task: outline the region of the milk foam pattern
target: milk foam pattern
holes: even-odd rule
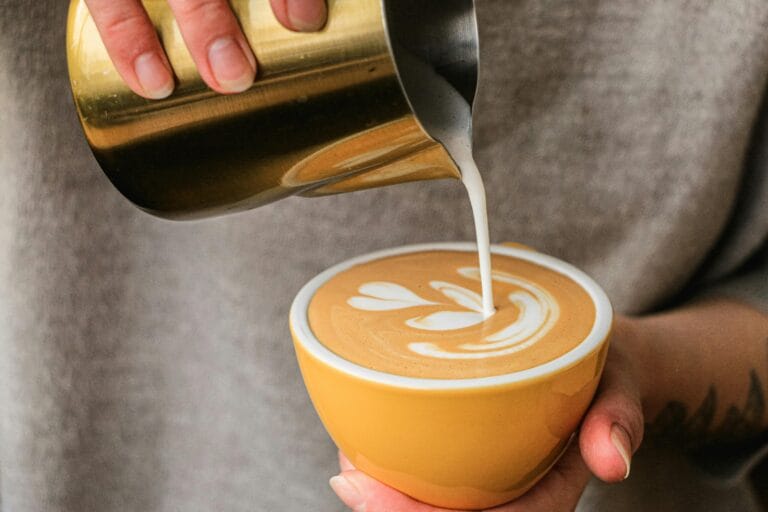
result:
[[[494,281],[513,285],[519,289],[508,294],[507,299],[520,313],[513,322],[500,330],[483,338],[481,343],[466,343],[459,346],[460,351],[450,351],[442,349],[437,342],[409,343],[408,349],[423,356],[445,359],[481,359],[508,355],[525,349],[535,344],[551,330],[559,316],[559,307],[553,297],[545,290],[536,284],[519,276],[500,271],[492,271],[492,277]],[[480,295],[459,285],[442,281],[430,281],[430,286],[452,301],[451,304],[426,300],[405,287],[391,282],[368,282],[359,287],[358,291],[361,295],[350,298],[347,302],[353,308],[366,311],[388,311],[427,306],[443,306],[449,309],[411,318],[404,323],[409,327],[423,331],[443,332],[466,328],[482,323],[484,319],[482,300]],[[464,267],[456,270],[460,276],[480,281],[480,268]]]

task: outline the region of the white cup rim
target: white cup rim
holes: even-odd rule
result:
[[[391,256],[417,252],[442,250],[470,252],[477,251],[477,245],[467,242],[450,243],[432,243],[403,246],[373,252],[347,260],[331,267],[310,280],[299,292],[293,301],[290,312],[290,322],[297,342],[313,356],[328,366],[351,376],[373,383],[401,388],[425,390],[450,390],[492,387],[536,379],[570,366],[584,359],[600,347],[609,335],[613,320],[613,311],[608,297],[598,284],[584,272],[561,260],[532,250],[492,244],[491,250],[495,254],[506,255],[537,264],[561,274],[576,282],[588,293],[595,307],[595,320],[589,333],[581,343],[571,350],[555,359],[529,369],[493,376],[452,379],[413,377],[392,374],[367,368],[340,357],[324,346],[316,337],[309,326],[308,307],[316,291],[333,276],[356,265]]]

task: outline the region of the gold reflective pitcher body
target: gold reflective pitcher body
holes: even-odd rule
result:
[[[446,123],[471,130],[471,109],[455,112],[437,96],[429,94],[432,79],[450,83],[471,106],[475,94],[478,64],[478,38],[473,0],[330,0],[328,25],[316,34],[293,33],[280,25],[271,13],[268,0],[231,0],[232,6],[260,64],[255,86],[242,94],[227,96],[212,92],[201,79],[165,0],[147,0],[143,3],[159,35],[178,81],[173,95],[163,101],[140,98],[123,83],[109,57],[83,0],[72,0],[67,29],[67,53],[72,90],[84,132],[96,158],[113,184],[132,202],[149,213],[172,219],[194,218],[253,208],[290,195],[324,195],[410,181],[461,176],[458,168],[439,138]]]

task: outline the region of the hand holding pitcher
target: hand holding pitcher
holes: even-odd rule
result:
[[[181,32],[201,76],[208,86],[220,93],[238,93],[247,89],[253,84],[257,71],[257,62],[246,38],[227,0],[168,0]],[[124,81],[134,92],[149,99],[161,99],[171,95],[175,86],[172,68],[155,29],[140,0],[87,0],[86,2],[111,58]],[[320,29],[325,24],[327,9],[324,0],[271,0],[272,11],[283,26],[296,31],[312,31]]]

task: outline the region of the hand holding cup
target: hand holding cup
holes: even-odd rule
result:
[[[634,346],[631,341],[635,327],[632,319],[618,316],[615,320],[613,337],[601,383],[594,400],[582,423],[578,436],[549,473],[524,495],[508,503],[489,510],[493,512],[550,512],[554,510],[574,510],[588,482],[593,475],[608,483],[622,482],[629,475],[632,453],[638,449],[643,437],[643,415],[641,407],[641,389],[632,363]],[[339,452],[340,474],[331,479],[331,486],[342,501],[354,511],[379,512],[394,510],[401,512],[448,512],[448,510],[431,506],[416,500],[372,478],[356,468],[343,453]]]
[[[296,297],[291,312],[291,327],[300,367],[312,401],[332,439],[354,465],[332,483],[349,506],[367,511],[412,510],[483,510],[532,495],[545,496],[553,478],[565,473],[574,501],[588,478],[579,450],[602,478],[621,480],[627,473],[630,455],[639,442],[642,422],[626,374],[607,375],[600,396],[588,415],[581,434],[582,445],[572,440],[594,397],[605,365],[613,322],[611,306],[603,291],[586,274],[559,260],[527,249],[493,246],[496,315],[484,321],[480,306],[477,260],[474,244],[429,244],[382,251],[339,264],[310,281]]]

